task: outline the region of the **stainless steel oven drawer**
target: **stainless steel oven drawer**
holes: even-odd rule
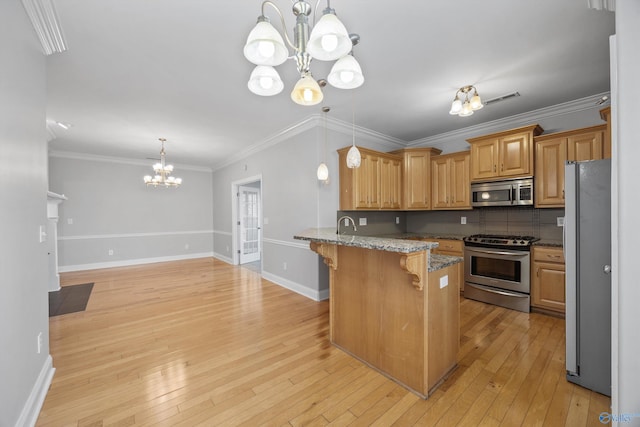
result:
[[[465,282],[464,291],[464,297],[504,307],[523,312],[530,312],[530,296],[527,294],[523,294],[499,289],[490,287],[468,282]]]

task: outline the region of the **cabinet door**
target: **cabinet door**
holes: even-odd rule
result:
[[[535,207],[560,207],[564,206],[564,166],[567,159],[566,146],[566,138],[558,138],[558,139],[536,142],[535,151],[536,158],[535,169]]]
[[[470,180],[469,169],[470,155],[465,153],[466,154],[453,156],[449,160],[449,206],[452,208],[471,208],[470,191]]]
[[[448,183],[449,181],[449,159],[445,158],[437,158],[432,160],[431,165],[431,175],[432,197],[432,209],[446,209],[449,205],[448,201],[449,193]]]
[[[398,209],[400,205],[401,177],[401,165],[399,160],[384,158],[380,158],[379,162],[380,166],[380,204],[383,209]]]
[[[532,287],[532,305],[542,308],[564,313],[565,309],[565,265],[560,263],[552,263],[534,262],[534,275]]]
[[[405,207],[409,209],[427,209],[429,206],[429,194],[428,187],[429,177],[427,176],[429,168],[428,165],[428,157],[423,153],[408,153],[405,159],[405,170],[408,172],[405,178],[406,187],[404,192],[406,199]]]
[[[367,170],[369,185],[369,193],[368,197],[369,201],[368,208],[381,208],[380,195],[380,169],[381,165],[380,158],[376,156],[367,156],[369,165],[368,166],[368,172]]]
[[[369,207],[370,201],[370,193],[371,189],[370,180],[370,174],[369,170],[371,166],[370,158],[367,154],[362,154],[360,167],[354,169],[355,176],[354,183],[354,192],[356,204],[355,209],[365,209]]]
[[[568,160],[578,161],[593,160],[598,160],[604,158],[604,137],[603,132],[599,131],[576,135],[567,137]]]
[[[471,165],[472,169],[471,178],[473,180],[481,180],[494,177],[498,174],[497,168],[498,158],[498,144],[496,140],[492,139],[472,144],[471,149]]]
[[[520,133],[501,138],[499,141],[499,155],[500,163],[498,167],[500,176],[508,176],[527,175],[532,173],[532,166],[530,133]]]

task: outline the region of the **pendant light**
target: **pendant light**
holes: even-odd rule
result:
[[[324,159],[319,165],[317,169],[317,176],[318,180],[324,183],[328,183],[329,173],[328,168],[326,164],[327,138],[327,114],[331,109],[328,107],[323,107],[322,110],[324,114],[324,145],[323,149],[324,153],[323,157]]]
[[[352,93],[352,146],[349,150],[347,154],[346,162],[348,168],[356,168],[360,167],[361,161],[361,154],[355,144],[355,108],[354,97]]]
[[[471,85],[460,88],[457,92],[450,108],[449,114],[453,115],[457,115],[461,117],[466,117],[472,115],[476,111],[484,107],[476,88]],[[469,95],[471,91],[473,91],[473,95],[470,100]],[[464,103],[462,99],[462,98],[464,98]]]

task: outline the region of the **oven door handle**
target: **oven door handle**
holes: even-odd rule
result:
[[[498,251],[482,249],[475,248],[473,249],[467,249],[468,252],[475,253],[494,255],[506,256],[515,257],[521,257],[529,252],[521,251],[516,252],[518,253],[506,251]]]

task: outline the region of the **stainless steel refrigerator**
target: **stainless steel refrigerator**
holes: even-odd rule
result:
[[[568,162],[565,167],[565,201],[564,244],[566,264],[566,359],[567,380],[605,395],[611,396],[611,279],[610,275],[611,253],[611,159],[580,162]]]

